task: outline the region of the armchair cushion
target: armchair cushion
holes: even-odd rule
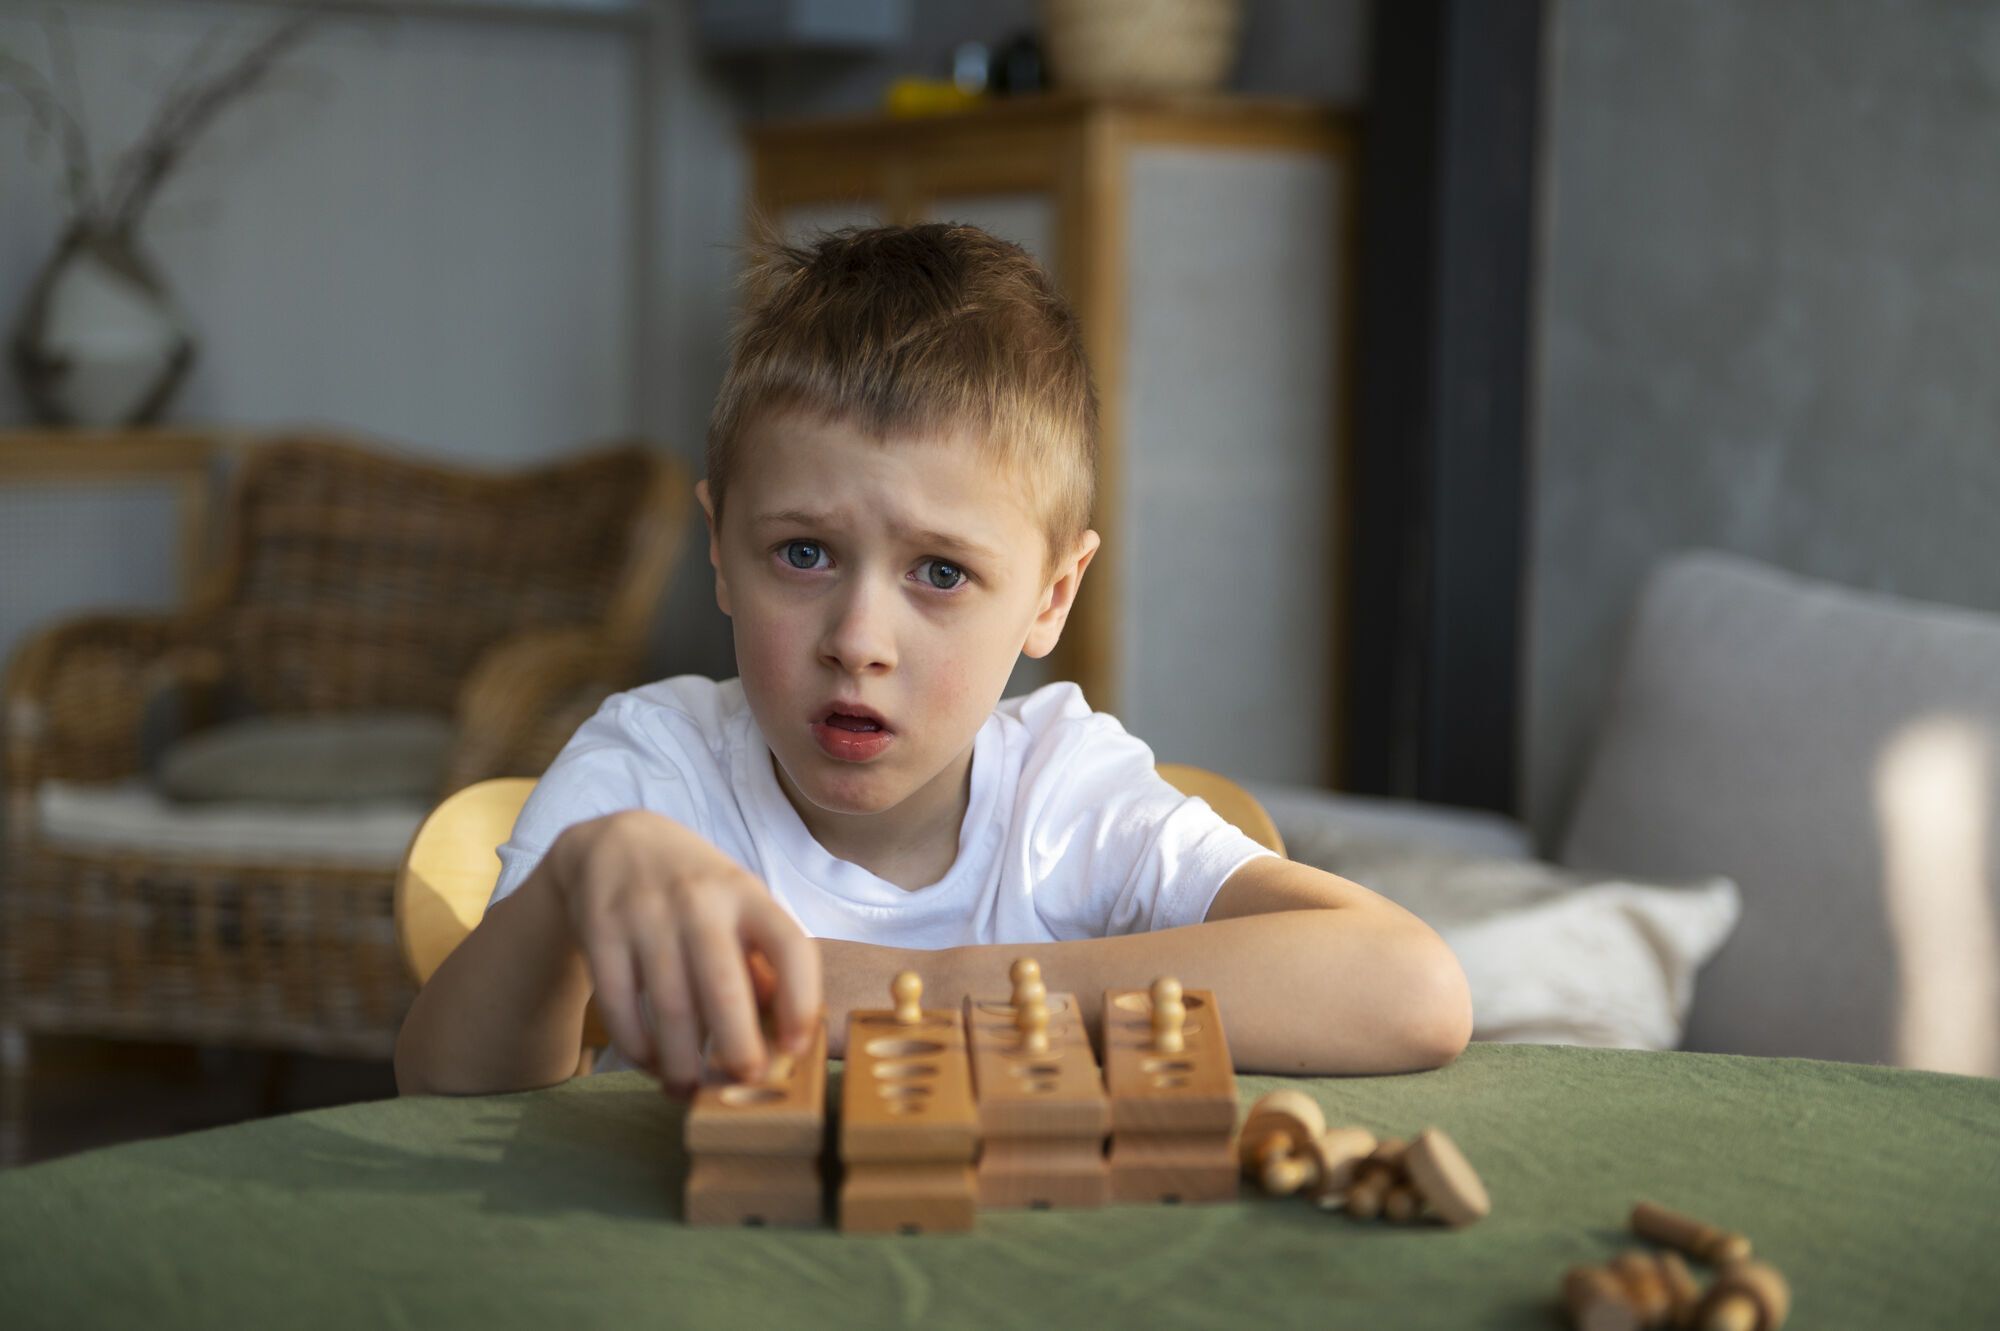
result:
[[[419,712],[366,712],[324,716],[256,717],[214,726],[166,747],[156,776],[161,793],[174,800],[203,803],[229,801],[314,804],[380,800],[431,800],[438,794],[453,739],[453,724],[445,716]]]
[[[339,867],[394,870],[428,811],[430,800],[393,799],[304,805],[241,801],[183,804],[168,799],[142,778],[106,783],[44,782],[36,790],[36,832],[38,840],[56,850],[97,855],[113,852],[136,852],[165,861],[194,859],[211,866],[220,863],[257,864],[300,861]]]

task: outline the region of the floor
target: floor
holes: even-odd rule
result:
[[[27,1164],[105,1146],[211,1128],[275,1114],[390,1097],[396,1092],[390,1063],[178,1045],[37,1037],[31,1048]]]

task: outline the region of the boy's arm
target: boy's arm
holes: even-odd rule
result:
[[[564,907],[550,882],[551,862],[547,856],[517,890],[493,905],[420,990],[398,1036],[393,1065],[401,1094],[474,1094],[552,1086],[575,1074],[585,1009],[592,991],[586,957],[572,942]]]
[[[1470,1036],[1471,1008],[1465,977],[1454,955],[1429,927],[1386,899],[1344,879],[1295,862],[1268,856],[1248,861],[1225,881],[1202,924],[1148,933],[1054,943],[981,945],[929,952],[820,940],[832,1040],[842,1041],[847,1009],[888,1007],[888,984],[898,969],[916,969],[926,980],[925,1006],[951,1006],[967,995],[1004,996],[1011,959],[1030,954],[1040,963],[1047,988],[1075,993],[1087,1024],[1096,1029],[1104,989],[1144,987],[1159,975],[1173,975],[1189,988],[1209,988],[1221,997],[1233,1060],[1242,1071],[1313,1075],[1413,1071],[1441,1066],[1461,1052]]]

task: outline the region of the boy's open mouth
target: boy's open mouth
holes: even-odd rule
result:
[[[836,705],[822,715],[822,724],[832,728],[856,732],[868,732],[885,731],[889,729],[884,720],[870,709],[856,705]]]

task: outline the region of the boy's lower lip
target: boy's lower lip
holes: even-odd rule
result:
[[[827,755],[838,760],[859,763],[874,759],[893,742],[894,733],[886,730],[870,731],[852,731],[831,726],[821,721],[813,724],[812,731],[817,744]]]

